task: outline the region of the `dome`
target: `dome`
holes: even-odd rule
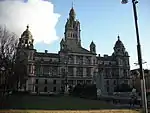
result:
[[[118,35],[118,39],[115,44],[115,48],[122,48],[123,47],[124,49],[124,46],[121,40],[120,41],[120,37]]]
[[[26,30],[22,33],[21,37],[25,37],[32,38],[32,35],[30,31],[29,32],[29,27],[28,24]]]

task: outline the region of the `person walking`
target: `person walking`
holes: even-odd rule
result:
[[[133,87],[132,91],[130,97],[131,95],[130,103],[130,107],[134,107],[135,103],[136,105],[137,99],[137,93],[135,88]]]

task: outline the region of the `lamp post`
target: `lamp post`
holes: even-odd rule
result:
[[[148,69],[148,66],[146,61],[144,62],[142,62],[142,64],[146,64],[146,69]],[[137,63],[133,63],[136,65],[134,66],[140,65]]]
[[[145,61],[143,62],[142,63],[142,64],[146,64],[148,62]],[[134,63],[136,66],[140,64],[138,63]]]
[[[138,24],[137,20],[138,20],[137,16],[136,5],[138,2],[137,0],[132,0],[133,10],[135,25],[136,32],[137,44],[137,49],[138,59],[138,63],[140,68],[139,72],[140,70],[140,75],[141,87],[142,101],[143,112],[146,113],[148,113],[147,104],[146,90],[145,81],[143,69],[142,63],[142,59],[141,48],[139,36]],[[127,0],[122,0],[122,3],[126,3],[129,1]]]

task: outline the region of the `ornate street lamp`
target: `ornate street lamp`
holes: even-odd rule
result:
[[[139,71],[140,73],[141,87],[142,101],[143,112],[146,113],[148,113],[147,104],[146,90],[145,81],[143,69],[142,63],[142,59],[141,48],[139,36],[138,24],[137,20],[138,20],[137,16],[136,5],[138,2],[137,0],[132,0],[133,8],[134,17],[135,25],[136,32],[137,44],[137,48],[138,58],[138,62],[140,69]],[[122,0],[123,5],[124,4],[128,3],[128,0]]]

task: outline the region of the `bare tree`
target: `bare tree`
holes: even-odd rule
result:
[[[8,30],[6,27],[1,25],[0,28],[0,79],[1,79],[0,83],[0,87],[1,93],[3,89],[3,93],[5,93],[7,89],[13,86],[13,82],[12,78],[14,77],[14,70],[15,62],[16,50],[18,42],[18,40],[17,35],[16,35]]]
[[[16,52],[16,48],[18,43],[18,39],[16,35],[13,33],[7,30],[6,27],[0,26],[0,53],[2,58],[6,58],[10,60],[14,60],[14,57]]]

